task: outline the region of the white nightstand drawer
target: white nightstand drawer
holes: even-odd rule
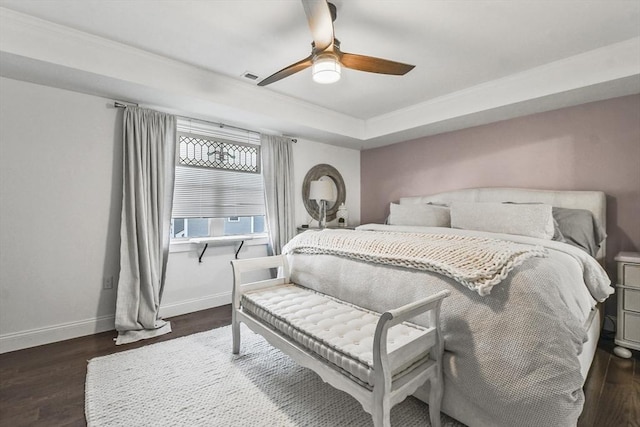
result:
[[[623,306],[624,310],[629,310],[634,311],[640,313],[640,290],[628,289],[624,289],[624,293]]]
[[[632,313],[624,313],[624,334],[623,339],[628,341],[632,341],[640,343],[640,315],[636,315]]]
[[[618,324],[615,342],[617,346],[615,353],[621,357],[629,357],[630,352],[621,350],[630,349],[640,350],[640,252],[620,252],[616,257],[618,282],[616,291],[617,295],[617,314]]]
[[[623,267],[623,280],[622,284],[626,286],[636,287],[640,288],[640,265],[631,265],[625,264]]]

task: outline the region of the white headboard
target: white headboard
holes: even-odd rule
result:
[[[558,207],[590,210],[606,229],[606,197],[604,192],[598,191],[563,191],[541,190],[510,188],[472,188],[451,191],[427,196],[406,197],[400,198],[400,204],[423,203],[449,203],[453,201],[486,202],[539,202]],[[600,250],[595,256],[603,264],[605,256],[606,241],[601,244]]]

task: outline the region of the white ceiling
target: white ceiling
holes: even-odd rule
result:
[[[259,87],[241,76],[248,71],[263,78],[309,55],[311,38],[301,3],[297,0],[174,1],[170,0],[0,0],[0,71],[2,75],[110,97],[123,98],[193,116],[357,148],[367,148],[487,122],[632,93],[640,93],[640,1],[518,0],[504,1],[334,0],[339,14],[334,26],[343,51],[380,57],[417,65],[409,74],[399,77],[344,70],[342,80],[330,86],[313,83],[308,69],[266,87]]]

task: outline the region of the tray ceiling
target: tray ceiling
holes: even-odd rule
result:
[[[388,144],[417,137],[591,101],[640,92],[640,1],[413,1],[335,0],[339,16],[333,26],[344,50],[414,64],[416,68],[403,77],[379,75],[344,69],[341,81],[330,86],[313,83],[309,69],[263,88],[242,76],[247,71],[263,78],[309,54],[311,38],[301,2],[292,0],[202,1],[0,0],[0,75],[111,97],[115,97],[199,117],[361,149]]]

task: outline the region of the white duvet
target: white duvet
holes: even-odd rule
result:
[[[382,312],[432,294],[443,289],[450,289],[453,293],[442,305],[442,325],[445,342],[444,374],[445,378],[445,394],[443,405],[445,412],[456,413],[450,406],[461,397],[484,419],[497,426],[554,426],[575,425],[583,406],[582,378],[578,356],[587,337],[585,323],[597,301],[601,301],[614,291],[606,274],[594,259],[579,249],[563,243],[526,237],[441,228],[369,225],[359,227],[359,230],[423,231],[428,232],[463,234],[504,239],[526,244],[541,245],[548,249],[549,256],[545,258],[531,258],[515,269],[486,296],[481,296],[449,278],[434,273],[380,265],[329,255],[289,254],[292,281],[299,284],[375,311]],[[416,323],[426,324],[426,317],[417,317]]]

